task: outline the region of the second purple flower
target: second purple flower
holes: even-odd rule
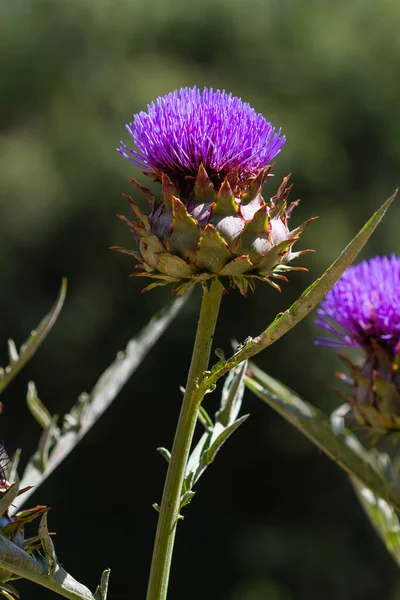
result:
[[[340,378],[350,385],[348,393],[342,394],[352,408],[351,416],[357,425],[367,428],[375,435],[379,436],[400,431],[400,257],[393,255],[389,257],[379,256],[350,267],[332,289],[328,292],[319,309],[316,324],[330,333],[331,337],[318,337],[318,344],[339,348],[356,347],[362,349],[361,361],[353,362],[341,355],[349,367],[351,378],[339,373]]]

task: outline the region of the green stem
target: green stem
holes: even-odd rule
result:
[[[197,382],[202,379],[203,374],[208,366],[211,348],[223,290],[222,286],[217,279],[214,279],[209,290],[204,288],[202,303],[190,368],[187,383],[175,436],[164,488],[154,547],[147,594],[147,600],[165,600],[167,596],[169,578],[176,528],[179,517],[181,495],[185,472],[200,406],[204,392],[198,389]]]

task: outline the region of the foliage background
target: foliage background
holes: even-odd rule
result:
[[[399,185],[399,117],[400,3],[390,0],[375,2],[336,0],[199,0],[194,4],[179,0],[63,0],[15,0],[0,3],[0,185],[1,363],[6,363],[6,338],[12,335],[20,344],[52,304],[62,276],[69,277],[68,299],[57,326],[38,354],[5,394],[1,433],[10,452],[22,446],[25,459],[34,451],[40,431],[23,404],[27,382],[34,378],[41,398],[53,413],[63,414],[82,390],[90,390],[101,373],[127,341],[171,296],[166,288],[141,296],[142,281],[127,279],[133,265],[128,258],[109,252],[108,245],[132,245],[130,233],[114,215],[129,210],[119,193],[132,191],[125,177],[141,175],[115,152],[130,116],[158,96],[186,85],[221,87],[245,99],[286,133],[287,143],[277,161],[275,178],[265,190],[270,196],[284,174],[293,172],[294,196],[303,199],[292,220],[297,224],[316,214],[321,217],[304,235],[301,245],[318,250],[304,259],[310,274],[294,274],[280,295],[262,284],[247,300],[235,293],[225,296],[215,344],[229,352],[231,339],[257,333],[325,269],[373,211]],[[289,425],[247,392],[244,404],[251,417],[225,447],[204,478],[179,530],[170,591],[170,599],[283,600],[367,600],[400,598],[400,573],[366,521],[344,474]],[[199,290],[104,417],[68,459],[36,493],[33,501],[53,506],[50,517],[60,560],[73,575],[94,590],[103,567],[112,567],[110,600],[129,597],[144,598],[156,520],[151,504],[160,500],[165,464],[154,448],[161,445],[170,447],[180,401],[179,385],[185,383],[199,304]],[[315,328],[311,317],[257,359],[260,366],[327,411],[336,406],[339,398],[330,390],[340,363],[331,350],[314,347]],[[364,257],[399,251],[399,208],[395,205],[364,251]],[[28,583],[18,585],[25,598],[46,599],[53,595]],[[218,398],[207,397],[210,410]]]

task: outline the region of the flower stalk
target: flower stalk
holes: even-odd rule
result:
[[[200,406],[205,392],[198,385],[208,367],[213,338],[223,291],[223,287],[218,279],[214,279],[209,288],[203,286],[203,296],[193,353],[181,410],[177,426],[164,488],[155,541],[147,594],[147,600],[165,600],[167,596],[169,578],[176,528],[180,515],[182,488],[194,432]]]

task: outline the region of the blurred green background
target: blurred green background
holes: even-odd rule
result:
[[[32,362],[4,394],[1,434],[10,453],[22,446],[24,462],[35,449],[40,431],[25,407],[26,382],[34,378],[41,398],[53,413],[63,414],[83,390],[88,390],[126,342],[171,297],[167,287],[141,296],[143,281],[127,279],[133,265],[129,258],[108,251],[111,244],[133,247],[130,233],[114,214],[130,212],[120,192],[136,194],[126,177],[142,175],[115,151],[121,138],[128,141],[123,125],[157,96],[187,85],[220,87],[241,97],[284,131],[288,139],[264,192],[271,196],[283,175],[293,172],[294,198],[303,199],[292,220],[295,225],[316,214],[321,217],[304,234],[300,245],[318,251],[303,260],[310,273],[292,275],[280,294],[263,284],[246,300],[235,291],[224,298],[215,344],[230,353],[230,340],[257,334],[279,311],[284,309],[325,269],[366,220],[400,182],[400,92],[400,3],[394,0],[369,1],[361,0],[200,0],[194,3],[181,0],[30,0],[3,0],[0,4],[0,260],[1,270],[0,319],[1,364],[6,363],[6,338],[12,336],[20,344],[53,303],[62,275],[69,277],[68,299],[57,325]],[[394,600],[400,597],[400,573],[364,516],[344,474],[281,418],[246,391],[243,409],[252,416],[227,444],[199,484],[196,498],[187,510],[177,538],[170,592],[170,599],[277,600]],[[200,299],[199,290],[99,423],[35,495],[32,502],[51,504],[50,529],[57,531],[56,546],[64,567],[93,590],[104,567],[112,567],[109,599],[144,598],[156,520],[151,504],[160,500],[166,465],[154,448],[171,445],[180,402],[179,385],[185,384]],[[315,347],[312,316],[256,359],[260,366],[326,411],[336,406],[339,398],[330,390],[340,363],[331,350]],[[364,257],[399,251],[399,207],[395,203],[364,251]],[[53,594],[26,582],[17,585],[24,598],[47,599]],[[206,397],[211,411],[218,397]]]

